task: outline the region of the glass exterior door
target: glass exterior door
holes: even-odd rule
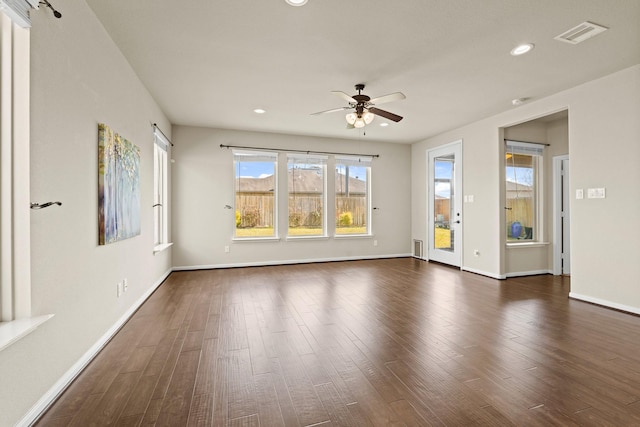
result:
[[[439,148],[430,150],[428,156],[429,182],[429,221],[428,226],[429,248],[429,259],[456,266],[461,265],[462,208],[461,203],[462,196],[461,187],[461,141]]]

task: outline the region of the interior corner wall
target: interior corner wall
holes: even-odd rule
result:
[[[428,139],[412,145],[412,238],[426,238],[426,150],[459,139],[463,140],[463,192],[474,196],[474,203],[464,204],[463,268],[496,277],[504,277],[505,273],[501,260],[504,254],[499,228],[501,206],[499,194],[500,183],[498,169],[500,129],[567,109],[569,113],[568,128],[571,194],[575,196],[575,189],[584,189],[585,199],[571,199],[571,296],[614,307],[640,312],[640,296],[635,278],[640,277],[640,228],[633,224],[640,215],[640,169],[638,165],[640,152],[640,64],[556,94]],[[586,196],[588,188],[606,188],[606,199],[590,199]],[[473,249],[480,250],[480,257],[473,256]]]
[[[570,110],[569,123],[570,180],[572,198],[571,207],[571,296],[640,313],[640,295],[638,284],[640,273],[640,229],[636,223],[640,214],[640,128],[640,64],[630,68],[584,85],[577,89]],[[588,199],[588,188],[605,188],[606,195],[604,199]],[[583,189],[585,198],[580,200],[575,199],[575,189]]]
[[[46,8],[32,12],[31,47],[31,202],[61,201],[62,205],[31,211],[32,315],[55,314],[53,318],[25,337],[0,352],[0,425],[9,426],[21,421],[30,410],[135,304],[167,274],[171,267],[171,250],[153,255],[153,140],[151,123],[156,122],[166,132],[170,132],[170,124],[86,3],[75,0],[57,0],[55,6],[64,13],[63,19],[54,19]],[[98,158],[97,125],[102,121],[141,149],[140,173],[141,189],[141,235],[105,246],[98,246]],[[120,298],[116,298],[116,284],[124,278],[128,278],[129,288]]]
[[[231,266],[257,265],[410,255],[410,198],[411,178],[409,170],[411,146],[404,144],[381,143],[367,140],[346,140],[179,126],[174,126],[173,203],[174,266],[178,268],[211,268]],[[286,213],[279,212],[280,240],[264,242],[233,241],[235,218],[233,209],[225,209],[225,205],[234,206],[234,172],[232,149],[220,148],[220,144],[295,150],[311,150],[381,155],[372,162],[371,186],[372,206],[378,208],[372,212],[372,238],[365,237],[286,240]],[[286,188],[279,188],[280,207],[286,206]],[[229,253],[224,252],[225,246],[229,246]]]

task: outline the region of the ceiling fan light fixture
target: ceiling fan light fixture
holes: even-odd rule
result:
[[[366,111],[363,116],[363,121],[364,119],[365,124],[370,124],[373,120],[375,116],[374,114],[368,111]]]
[[[307,0],[285,0],[287,4],[291,5],[292,6],[302,6],[307,3]]]
[[[348,113],[345,117],[348,124],[356,126],[355,125],[355,123],[358,117],[357,116],[355,113]]]
[[[353,125],[356,128],[363,128],[365,125],[366,124],[363,118],[362,117],[358,117],[360,118],[357,118]]]

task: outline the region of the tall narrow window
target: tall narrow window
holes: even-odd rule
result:
[[[277,222],[276,198],[277,190],[276,172],[277,168],[277,153],[261,152],[252,152],[234,151],[235,187],[235,238],[268,238],[277,236],[276,226]]]
[[[505,152],[505,173],[506,215],[507,241],[510,242],[539,240],[541,224],[540,225],[539,204],[541,199],[542,179],[543,150],[544,146],[539,144],[511,141],[507,141]]]
[[[0,8],[0,256],[0,323],[31,317],[30,232],[30,220],[34,217],[29,210],[30,201],[30,151],[29,147],[30,133],[29,95],[30,79],[30,30],[17,26],[25,23],[16,20],[15,14],[11,13],[11,19],[5,14],[11,11],[7,8]],[[0,333],[0,349],[5,344],[4,337],[14,335],[11,330],[7,335]]]
[[[326,216],[325,212],[326,200],[326,157],[305,155],[289,155],[287,168],[288,174],[288,236],[326,236]]]
[[[371,234],[370,216],[371,211],[370,198],[371,157],[336,157],[335,183],[336,229],[336,235],[362,235]]]
[[[169,141],[158,128],[154,128],[154,197],[153,201],[154,217],[154,245],[157,251],[169,243],[168,232],[168,152]]]

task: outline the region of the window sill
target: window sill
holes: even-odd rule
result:
[[[542,242],[535,241],[531,242],[510,242],[506,243],[506,245],[507,249],[518,248],[523,248],[540,247],[547,246],[551,243],[547,242]]]
[[[317,240],[328,240],[329,238],[328,236],[324,235],[312,235],[308,236],[287,236],[286,239],[288,241],[298,241]]]
[[[167,249],[173,245],[173,243],[165,243],[167,244],[163,244],[155,246],[154,245],[153,254],[155,254],[161,252]]]
[[[341,234],[339,235],[334,235],[334,239],[353,239],[370,238],[374,238],[373,234]]]
[[[235,237],[236,238],[232,238],[232,242],[236,243],[257,242],[276,242],[280,241],[280,237],[243,237],[239,238]]]
[[[33,331],[39,326],[54,316],[53,314],[49,314],[35,317],[33,317],[0,323],[0,352],[27,335]]]

